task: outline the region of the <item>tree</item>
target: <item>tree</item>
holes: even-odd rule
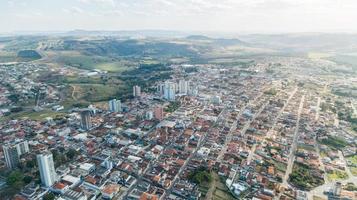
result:
[[[28,168],[32,168],[35,167],[36,163],[34,160],[28,160],[26,163],[26,167]]]
[[[55,199],[55,195],[52,193],[47,193],[43,196],[43,200],[54,200]]]
[[[69,158],[71,160],[76,156],[78,152],[77,151],[73,149],[69,149],[69,150],[66,154],[67,158]]]
[[[26,176],[23,178],[23,182],[26,184],[30,183],[33,179],[33,177],[31,176]]]
[[[19,171],[14,171],[12,172],[11,172],[7,178],[7,183],[9,186],[14,188],[19,189],[22,187],[23,183],[23,173]]]

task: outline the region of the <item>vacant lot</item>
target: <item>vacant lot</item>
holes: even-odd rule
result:
[[[216,172],[212,172],[211,174],[213,178],[212,182],[208,185],[202,185],[199,190],[202,192],[202,198],[200,199],[215,200],[234,200],[235,198],[231,194],[227,187],[223,181],[218,175]]]

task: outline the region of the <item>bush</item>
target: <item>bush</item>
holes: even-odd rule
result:
[[[210,173],[206,168],[202,167],[198,169],[197,169],[193,172],[189,174],[188,179],[192,182],[197,183],[195,184],[210,183],[212,181],[212,177]]]

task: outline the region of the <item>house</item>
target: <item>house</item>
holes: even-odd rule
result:
[[[120,188],[120,186],[116,184],[109,184],[105,186],[102,190],[102,195],[104,199],[111,199],[119,192]]]

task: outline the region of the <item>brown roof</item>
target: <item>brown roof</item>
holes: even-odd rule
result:
[[[106,185],[103,190],[102,192],[108,194],[110,194],[118,192],[120,187],[118,186],[120,185],[114,184],[108,184],[110,185]]]
[[[158,200],[159,199],[157,195],[149,194],[145,192],[140,196],[140,199],[138,200]]]

